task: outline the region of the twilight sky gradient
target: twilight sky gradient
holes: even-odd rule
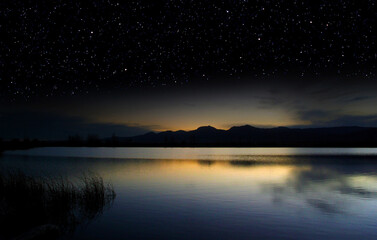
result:
[[[129,136],[143,133],[149,131],[178,130],[190,130],[205,125],[226,129],[232,126],[248,124],[261,127],[289,126],[294,127],[362,126],[372,126],[377,127],[377,111],[375,107],[377,87],[372,84],[343,85],[329,80],[325,83],[304,83],[295,85],[279,86],[274,81],[270,84],[265,81],[263,85],[242,83],[236,84],[173,89],[135,89],[126,94],[113,92],[109,94],[54,98],[49,101],[44,99],[26,103],[13,103],[2,107],[3,111],[1,115],[3,130],[3,135],[12,136],[11,131],[20,137],[27,136],[38,136],[42,138],[59,138],[78,133],[85,136],[89,133],[94,133],[104,136],[109,136],[113,133],[123,136]]]
[[[123,1],[105,0],[86,2],[62,0],[37,2],[16,0],[1,3],[0,14],[0,124],[0,138],[25,137],[51,139],[65,138],[69,135],[93,133],[108,137],[113,133],[123,136],[130,136],[148,131],[177,130],[190,130],[206,124],[221,128],[247,124],[263,127],[287,126],[296,127],[341,126],[377,126],[377,111],[375,107],[377,95],[376,5],[374,1],[355,2],[351,1],[199,1]]]

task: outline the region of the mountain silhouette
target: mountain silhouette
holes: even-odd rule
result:
[[[377,146],[377,128],[359,127],[354,126],[346,127],[310,128],[290,128],[286,127],[266,128],[259,128],[248,125],[243,126],[234,126],[227,130],[217,129],[211,126],[203,126],[191,131],[166,131],[157,133],[151,132],[145,134],[132,137],[123,137],[118,138],[119,143],[131,145],[170,146],[330,146],[366,146]]]

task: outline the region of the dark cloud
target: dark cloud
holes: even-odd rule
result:
[[[377,115],[359,116],[344,115],[337,118],[336,119],[325,122],[321,122],[315,123],[315,121],[313,125],[320,125],[332,127],[333,126],[351,126],[372,127],[377,127]]]
[[[374,98],[375,97],[367,96],[359,96],[357,97],[356,97],[346,100],[346,102],[354,102],[366,100]]]
[[[312,123],[310,125],[306,125],[294,126],[295,127],[331,127],[348,126],[371,127],[377,127],[377,115],[375,114],[359,116],[357,115],[346,115],[339,113],[335,111],[315,110],[309,110],[305,111],[298,111],[298,116],[300,120],[309,121]]]
[[[300,119],[306,121],[313,121],[317,123],[322,122],[319,120],[324,119],[328,119],[334,116],[334,112],[327,111],[321,110],[307,110],[305,111],[299,111],[298,114]]]
[[[258,101],[259,105],[258,107],[262,109],[265,109],[274,107],[279,104],[280,105],[284,104],[286,101],[286,99],[281,98],[283,97],[273,96],[255,96],[254,98]]]
[[[14,113],[0,113],[0,136],[5,139],[16,138],[26,138],[24,137],[53,140],[65,139],[70,135],[78,134],[85,137],[89,134],[95,134],[101,137],[108,137],[114,134],[121,136],[131,136],[145,133],[150,130],[146,127],[136,126],[137,127],[124,125],[107,123],[98,123],[88,122],[81,118],[75,117],[70,117],[53,114],[42,113],[38,112],[18,112]]]

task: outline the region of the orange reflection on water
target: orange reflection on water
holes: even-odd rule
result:
[[[298,166],[287,164],[255,164],[249,161],[208,161],[202,160],[198,161],[190,160],[133,160],[131,161],[117,161],[116,164],[105,164],[98,166],[96,171],[101,172],[106,176],[117,182],[137,184],[167,185],[183,183],[188,183],[204,185],[206,184],[225,185],[232,185],[247,184],[251,186],[256,186],[262,184],[274,184],[286,181],[292,174],[292,172],[311,168],[308,166]]]

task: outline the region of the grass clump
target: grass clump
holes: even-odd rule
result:
[[[3,229],[0,234],[0,238],[10,238],[26,232],[35,227],[47,224],[52,224],[58,226],[62,234],[72,233],[79,224],[86,223],[91,220],[102,214],[104,210],[112,205],[116,195],[112,186],[104,182],[100,175],[92,173],[85,173],[79,178],[72,181],[67,178],[61,177],[37,177],[28,175],[20,171],[10,171],[6,172],[0,172],[0,224]]]

